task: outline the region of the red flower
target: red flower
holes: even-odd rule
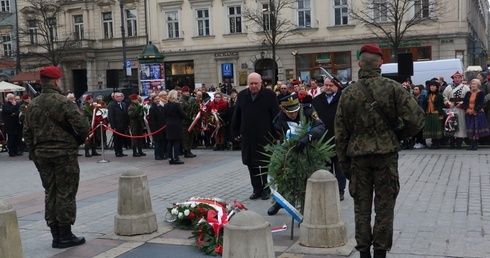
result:
[[[222,254],[223,250],[223,246],[221,244],[219,245],[216,247],[215,247],[214,251],[219,254]]]
[[[206,242],[203,240],[202,239],[204,235],[203,233],[202,233],[198,235],[197,242],[197,246],[199,247],[204,243]]]
[[[190,212],[188,216],[189,219],[191,219],[195,218],[195,214],[192,212]]]

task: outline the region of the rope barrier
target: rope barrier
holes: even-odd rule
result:
[[[152,135],[159,133],[161,131],[166,128],[166,125],[165,125],[154,132],[147,134],[136,136],[127,135],[122,133],[120,133],[108,126],[107,125],[99,124],[90,131],[88,135],[91,135],[85,139],[86,142],[90,141],[93,137],[94,136],[93,132],[100,126],[104,126],[105,130],[108,130],[114,133],[124,137],[131,138],[145,138]]]

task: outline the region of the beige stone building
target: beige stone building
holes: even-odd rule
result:
[[[123,0],[124,19],[126,28],[126,54],[132,68],[130,78],[133,86],[155,87],[163,84],[167,88],[204,83],[208,86],[225,81],[237,86],[246,84],[246,75],[255,71],[262,74],[264,80],[270,82],[273,74],[277,74],[277,80],[308,79],[320,76],[320,65],[345,81],[357,79],[358,50],[364,43],[376,43],[383,49],[385,63],[394,59],[389,43],[376,39],[369,26],[353,20],[349,14],[357,0],[294,0],[291,8],[286,8],[276,13],[270,11],[270,0]],[[81,54],[62,62],[67,88],[79,93],[84,89],[106,88],[121,86],[124,79],[121,32],[120,2],[111,0],[87,1],[71,1],[64,13],[57,18],[60,25],[58,33],[81,35],[80,44]],[[488,17],[489,3],[485,0],[410,0],[412,7],[406,14],[406,20],[418,13],[423,19],[433,16],[428,4],[438,1],[445,7],[445,12],[434,21],[428,19],[408,30],[398,52],[412,52],[414,61],[459,58],[465,66],[472,65],[486,66],[488,43]],[[277,46],[274,58],[270,46],[263,43],[263,35],[255,24],[248,22],[245,15],[247,9],[256,11],[260,17],[269,18],[274,15],[287,19],[304,35],[284,38]],[[150,40],[164,56],[164,64],[140,65],[137,58]],[[385,7],[387,0],[375,0],[373,15],[378,21],[388,21]],[[30,47],[21,45],[21,51]],[[129,34],[132,27],[134,34]]]

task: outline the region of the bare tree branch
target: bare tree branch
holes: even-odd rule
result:
[[[417,25],[426,25],[436,21],[441,17],[447,13],[447,4],[440,0],[364,0],[352,2],[350,16],[351,20],[356,21],[358,24],[366,26],[380,41],[387,43],[393,48],[393,53],[396,58],[400,46],[407,33],[411,31]]]
[[[293,36],[304,36],[303,32],[299,29],[297,25],[292,22],[290,17],[284,17],[286,11],[294,9],[296,2],[295,0],[269,0],[269,10],[264,11],[260,5],[258,9],[254,9],[244,8],[243,17],[248,26],[249,30],[259,37],[259,40],[256,40],[257,44],[265,44],[271,47],[273,59],[275,59],[275,54],[277,46],[286,38]],[[272,83],[275,84],[275,69],[274,69]]]
[[[19,20],[21,20],[19,28],[19,33],[20,43],[22,47],[29,46],[35,50],[20,54],[25,58],[33,57],[34,58],[42,59],[51,64],[56,66],[60,64],[62,60],[68,57],[70,53],[76,52],[76,41],[71,33],[64,35],[60,35],[59,31],[64,25],[60,24],[59,19],[64,12],[66,6],[70,4],[70,0],[24,0],[28,3],[26,7],[19,11]]]

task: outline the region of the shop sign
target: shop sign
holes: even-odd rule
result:
[[[215,53],[214,56],[217,57],[238,57],[239,55],[239,53],[237,52],[223,52],[219,53]]]

